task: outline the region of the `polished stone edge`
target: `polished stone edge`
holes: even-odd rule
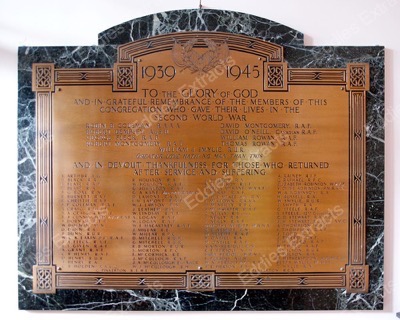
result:
[[[255,37],[281,45],[296,46],[304,46],[304,37],[303,33],[282,24],[260,17],[244,13],[225,10],[203,9],[184,9],[157,13],[133,19],[112,27],[102,32],[98,36],[98,41],[99,45],[106,44],[122,44],[157,35],[177,32],[192,31],[215,31],[246,35]]]

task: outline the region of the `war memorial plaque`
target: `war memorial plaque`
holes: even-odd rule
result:
[[[286,46],[247,35],[208,31],[187,31],[162,34],[114,46],[116,60],[108,67],[59,67],[57,63],[36,61],[32,65],[32,90],[36,98],[37,187],[36,242],[36,261],[32,264],[33,290],[34,294],[56,294],[64,289],[166,290],[175,289],[191,292],[250,289],[344,289],[349,293],[367,294],[369,290],[369,266],[366,260],[366,158],[367,96],[370,89],[370,63],[366,61],[350,61],[341,67],[292,67],[287,60]]]

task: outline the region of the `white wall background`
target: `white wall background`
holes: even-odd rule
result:
[[[16,177],[17,161],[17,46],[97,45],[97,34],[112,26],[134,18],[160,11],[198,7],[198,0],[172,0],[166,1],[144,0],[63,0],[0,0],[0,137],[1,147],[0,166],[1,170],[0,183],[0,224],[1,264],[0,312],[3,319],[72,319],[98,319],[125,318],[146,319],[161,316],[168,318],[216,318],[229,315],[217,313],[139,313],[82,312],[66,313],[17,311],[17,181]],[[359,46],[382,45],[386,47],[386,157],[385,262],[385,310],[381,312],[357,312],[353,311],[325,312],[279,312],[235,313],[228,316],[238,319],[244,316],[256,319],[339,319],[396,319],[395,313],[400,311],[400,175],[397,166],[400,162],[400,92],[399,88],[400,74],[400,0],[336,0],[332,1],[300,0],[202,0],[205,8],[224,9],[249,13],[285,24],[304,33],[306,45],[354,45]]]

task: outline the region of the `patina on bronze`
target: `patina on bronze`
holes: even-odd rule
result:
[[[365,97],[369,84],[369,66],[365,64],[349,64],[346,69],[293,69],[286,66],[282,46],[244,36],[212,32],[187,32],[158,36],[119,46],[118,60],[113,69],[55,69],[52,64],[34,64],[33,81],[37,99],[38,182],[37,225],[37,263],[34,267],[34,292],[51,293],[63,288],[142,288],[204,290],[243,288],[345,288],[350,292],[366,292],[368,288],[368,267],[365,263]]]

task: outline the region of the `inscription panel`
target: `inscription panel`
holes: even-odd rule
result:
[[[161,107],[148,98],[134,98],[128,93],[111,93],[108,87],[63,87],[54,94],[54,175],[55,235],[61,235],[61,248],[55,252],[55,264],[65,271],[175,272],[201,268],[226,272],[250,270],[258,258],[276,252],[280,260],[260,271],[292,272],[321,271],[338,271],[347,264],[347,244],[348,178],[348,148],[347,95],[339,88],[316,88],[312,86],[296,86],[288,93],[263,93],[257,98],[240,98],[239,102],[219,107],[215,105],[217,89],[208,89],[212,98],[188,98],[190,105],[178,105],[175,112],[165,112],[170,106]],[[322,218],[330,211],[338,210],[321,229],[305,230]],[[293,98],[321,102],[325,105],[293,107]],[[274,101],[288,105],[267,107],[257,99]],[[154,116],[158,119],[151,126],[142,120]],[[124,106],[124,101],[139,100],[141,104]],[[310,238],[305,241],[299,236],[303,234]],[[107,102],[116,102],[116,106],[107,106]],[[336,247],[329,246],[334,239]],[[332,122],[331,118],[344,120]]]
[[[218,33],[199,33],[174,36],[161,36],[119,47],[120,60],[113,69],[94,72],[90,68],[81,71],[56,70],[57,77],[51,97],[52,146],[51,209],[53,250],[51,263],[56,267],[55,284],[57,288],[97,287],[129,288],[154,286],[155,280],[163,288],[185,288],[199,291],[220,288],[351,287],[352,261],[360,262],[359,270],[366,273],[363,258],[363,206],[358,205],[363,188],[364,134],[359,130],[366,101],[350,99],[365,92],[352,87],[360,83],[366,88],[367,82],[358,69],[369,70],[366,65],[355,65],[357,82],[346,69],[290,69],[282,59],[282,48],[257,40],[256,50],[249,49],[247,37],[235,36],[225,39]]]

